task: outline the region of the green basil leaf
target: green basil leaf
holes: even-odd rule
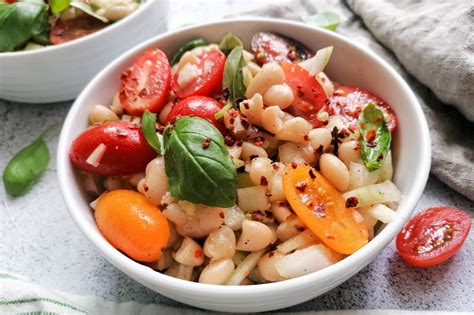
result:
[[[361,136],[360,144],[361,150],[361,156],[365,165],[369,171],[374,171],[380,168],[383,164],[389,152],[391,140],[391,135],[386,123],[384,116],[383,111],[377,108],[375,104],[369,103],[359,117],[359,120]]]
[[[152,114],[147,109],[142,116],[141,124],[141,128],[145,138],[148,144],[160,155],[162,155],[162,145],[156,131],[156,114]]]
[[[46,31],[37,35],[33,36],[31,40],[35,43],[41,45],[45,46],[47,45],[51,45],[51,43],[49,39],[48,31]]]
[[[219,130],[206,120],[196,117],[185,116],[177,119],[174,124],[168,125],[164,131],[165,163],[165,169],[168,177],[171,194],[177,198],[216,207],[229,207],[234,205],[236,201],[237,175],[232,160],[229,156],[223,137]]]
[[[13,4],[0,4],[0,51],[7,52],[12,51],[19,46],[25,43],[32,37],[43,33],[48,30],[49,26],[47,12],[49,7],[43,2],[17,2]]]
[[[69,7],[70,3],[70,0],[50,0],[49,2],[51,10],[52,13],[55,14],[60,13]]]
[[[178,50],[175,54],[171,60],[171,65],[178,63],[183,54],[197,47],[204,46],[208,44],[207,41],[201,38],[198,38],[187,43]]]
[[[243,44],[240,38],[231,33],[226,33],[219,45],[219,48],[227,57],[233,49],[238,46],[244,47],[243,46]]]
[[[38,139],[15,155],[5,168],[3,174],[3,180],[5,188],[8,194],[15,197],[23,195],[37,180],[44,171],[49,163],[50,154],[47,146],[41,135]]]
[[[95,18],[105,23],[109,22],[108,21],[108,19],[101,15],[96,13],[90,5],[86,3],[75,0],[73,0],[72,2],[71,0],[70,6],[74,7]]]
[[[339,24],[347,20],[345,16],[333,11],[326,11],[310,16],[303,17],[304,22],[313,26],[325,28],[334,32],[339,25]]]

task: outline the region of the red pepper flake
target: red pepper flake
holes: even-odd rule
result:
[[[196,250],[194,254],[195,258],[202,258],[203,256],[203,251],[199,249],[200,250]]]
[[[304,97],[305,93],[301,90],[299,90],[298,89],[297,94],[299,97]]]
[[[346,138],[350,136],[350,134],[348,130],[344,128],[344,129],[341,130],[338,134],[338,138],[342,139]]]
[[[345,207],[348,208],[353,208],[357,206],[359,202],[358,203],[358,198],[354,196],[352,196],[348,198],[345,203]]]
[[[263,186],[268,186],[268,180],[265,176],[261,176],[260,181],[260,185]]]
[[[295,185],[295,188],[301,192],[304,192],[307,186],[307,182],[301,181],[299,182]]]
[[[249,103],[247,102],[242,102],[242,104],[244,107],[244,108],[248,110],[249,108]]]
[[[303,85],[299,83],[297,85],[297,89],[300,90],[303,88]]]
[[[273,251],[269,253],[268,256],[270,258],[274,256],[275,254],[275,252]]]
[[[259,137],[254,138],[254,140],[253,140],[255,145],[258,146],[263,146],[264,144],[265,139],[261,136],[257,136]]]
[[[301,232],[305,231],[306,228],[304,226],[300,226],[296,225],[295,228],[297,231]]]
[[[338,128],[335,126],[332,131],[331,133],[332,137],[331,143],[333,146],[333,151],[334,155],[338,156],[338,148],[339,144],[341,141],[338,137],[339,131],[338,133]]]
[[[307,141],[309,140],[309,136],[308,135],[304,135],[304,140]]]
[[[380,154],[377,158],[377,159],[375,160],[380,161],[384,159],[384,155],[385,154],[381,153]]]
[[[316,176],[311,168],[309,171],[309,174],[310,178],[314,180],[316,177]]]
[[[207,149],[209,146],[212,140],[209,136],[208,138],[203,141],[202,146],[205,149]]]
[[[274,220],[272,212],[268,211],[263,211],[265,212],[259,211],[255,211],[251,213],[251,219],[262,223],[267,224],[273,223]]]
[[[269,192],[267,192],[264,194],[268,197],[271,197],[273,195]]]
[[[293,169],[296,169],[297,167],[297,163],[293,161],[292,163],[291,161],[291,165]]]
[[[225,213],[221,211],[219,214],[219,215],[223,220],[225,216],[224,214]]]
[[[144,183],[143,188],[146,193],[149,189],[149,186],[146,184],[145,185]]]
[[[235,139],[230,136],[231,135],[226,135],[224,138],[226,145],[231,146],[232,146],[236,143]]]
[[[229,121],[232,126],[235,122],[235,117],[231,117],[229,120]]]
[[[272,168],[276,171],[278,171],[280,167],[279,166],[277,163],[272,163]]]
[[[375,130],[371,130],[367,131],[367,132],[365,136],[366,142],[371,143],[375,140],[376,136],[376,134]]]
[[[297,56],[295,50],[290,50],[287,55],[288,58],[293,61],[296,60]]]
[[[325,208],[323,203],[319,203],[312,208],[313,213],[320,217],[325,217],[326,215],[326,213]]]

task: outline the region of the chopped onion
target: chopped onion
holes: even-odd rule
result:
[[[250,254],[238,265],[229,278],[226,283],[228,285],[239,285],[249,274],[252,270],[256,267],[259,260],[263,255],[267,249],[263,249],[258,251],[255,251]]]
[[[102,158],[104,154],[106,149],[106,145],[102,143],[100,143],[94,150],[87,159],[86,162],[94,167],[98,167]]]
[[[185,85],[196,78],[201,75],[201,71],[196,65],[189,63],[187,63],[178,73],[177,83],[181,86]]]
[[[349,189],[351,190],[359,188],[365,186],[377,183],[379,179],[380,175],[380,170],[370,172],[363,164],[352,162],[350,164],[350,182]]]
[[[361,207],[370,205],[375,204],[389,202],[396,202],[401,201],[402,195],[396,186],[390,181],[388,180],[381,183],[369,185],[352,190],[343,194],[343,198],[346,200],[351,197],[357,198],[357,207]]]
[[[251,186],[253,187],[239,188],[237,189],[238,203],[239,206],[242,211],[247,212],[259,210],[264,211],[269,210],[271,205],[269,202],[267,194],[267,189],[261,186]]]
[[[324,48],[317,51],[316,55],[311,58],[300,63],[299,65],[305,69],[311,74],[309,75],[315,76],[324,70],[324,69],[328,63],[333,51],[333,46],[329,46],[329,47]]]
[[[368,215],[386,224],[391,222],[395,220],[397,216],[396,211],[393,210],[386,206],[382,204],[378,204],[368,207],[364,207],[364,212]]]
[[[383,181],[388,180],[392,180],[393,172],[392,158],[391,151],[389,151],[382,166],[379,170],[380,170],[380,180]]]
[[[277,249],[280,253],[287,254],[293,251],[293,250],[301,248],[307,246],[311,244],[319,243],[319,241],[317,237],[308,229],[306,229],[306,230],[293,237],[277,246]]]
[[[226,209],[224,220],[224,224],[229,227],[233,230],[236,231],[241,229],[242,227],[242,222],[246,219],[245,214],[241,211],[239,207],[235,205],[235,206]]]

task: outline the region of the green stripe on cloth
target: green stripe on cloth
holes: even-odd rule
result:
[[[35,311],[33,312],[18,313],[15,315],[59,315],[59,313],[51,312]]]
[[[17,280],[18,279],[8,274],[4,273],[0,273],[0,279],[13,279]]]
[[[86,314],[88,313],[72,305],[56,300],[48,298],[44,298],[38,297],[39,298],[23,299],[6,301],[4,300],[0,300],[0,307],[3,306],[19,304],[24,304],[40,302],[47,302],[61,306]]]

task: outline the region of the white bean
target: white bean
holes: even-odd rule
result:
[[[266,254],[261,257],[258,263],[258,269],[262,277],[267,281],[271,282],[284,280],[285,278],[280,275],[275,267],[275,262],[282,257],[286,256],[278,251],[274,251]]]
[[[268,199],[272,202],[279,201],[285,201],[286,197],[283,190],[282,176],[279,174],[275,174],[272,179],[271,183],[270,184],[269,191],[271,195]]]
[[[254,158],[251,162],[249,174],[251,180],[254,185],[259,186],[257,185],[267,186],[270,182],[273,176],[273,172],[272,161],[267,158]]]
[[[254,77],[261,71],[261,67],[257,64],[255,62],[251,61],[252,62],[247,62],[247,66],[249,69],[253,77]]]
[[[199,62],[199,60],[195,54],[189,51],[188,51],[184,53],[180,59],[178,65],[178,71],[182,69],[185,65],[189,63],[194,64],[198,64]]]
[[[322,175],[337,189],[340,191],[344,191],[348,189],[350,182],[349,170],[347,168],[344,163],[335,156],[328,153],[326,153],[321,156],[320,161],[320,167]]]
[[[279,160],[284,163],[293,163],[291,162],[300,163],[304,163],[305,161],[301,154],[300,148],[295,144],[293,143],[286,143],[279,146]]]
[[[295,117],[284,122],[280,131],[276,136],[279,140],[293,141],[297,143],[304,142],[308,140],[308,133],[312,130],[312,126],[309,122],[304,119],[300,117]]]
[[[195,238],[205,237],[212,232],[216,230],[222,225],[224,221],[224,217],[225,209],[223,208],[207,207],[200,204],[194,216],[187,216],[187,220],[184,224],[180,224],[176,223],[176,228],[178,233],[183,236],[187,236]]]
[[[360,152],[359,145],[358,141],[353,140],[351,141],[343,142],[339,147],[338,152],[338,156],[344,163],[348,169],[350,168],[350,164],[351,162],[358,163],[360,164],[362,160],[361,157]]]
[[[204,244],[204,254],[212,260],[210,261],[217,260],[224,258],[231,258],[235,255],[236,241],[235,235],[232,229],[227,226],[223,225],[217,230],[209,234]]]
[[[135,187],[137,187],[139,182],[143,179],[144,179],[146,175],[145,172],[139,172],[141,173],[136,173],[129,176],[128,180],[131,185]]]
[[[256,75],[248,87],[245,94],[246,98],[252,98],[256,94],[264,95],[269,88],[274,85],[283,83],[285,80],[285,76],[283,70],[281,66],[275,63],[266,63],[262,68]]]
[[[166,124],[168,115],[174,105],[174,103],[170,101],[165,104],[165,105],[161,110],[158,117],[159,122],[164,125]]]
[[[267,152],[265,150],[262,146],[258,146],[253,143],[246,141],[245,140],[242,144],[242,150],[240,158],[246,161],[248,161],[254,158],[258,157],[262,157],[267,158],[268,156]]]
[[[232,259],[223,259],[214,261],[208,264],[202,271],[199,278],[199,283],[215,284],[217,285],[224,284],[230,276],[234,270],[235,267]]]
[[[283,118],[286,114],[277,106],[272,106],[265,108],[262,114],[261,119],[262,127],[268,131],[274,134],[276,134],[280,132],[282,128],[283,124]]]
[[[256,211],[258,210],[263,211],[270,209],[270,205],[267,194],[267,189],[261,186],[253,186],[247,187],[237,189],[238,203],[240,209],[245,212]]]
[[[146,170],[146,176],[144,182],[140,181],[137,189],[149,199],[153,204],[158,205],[160,204],[162,198],[169,189],[168,184],[168,179],[165,170],[165,163],[163,157],[157,157],[148,163]]]
[[[95,124],[102,123],[106,121],[116,121],[120,120],[116,113],[109,108],[105,106],[101,105],[94,105],[92,109],[89,114],[89,120],[90,124]]]
[[[262,115],[264,110],[263,99],[261,94],[257,93],[250,99],[242,101],[239,106],[241,113],[247,118],[249,123],[253,125],[262,126]]]
[[[278,226],[277,231],[277,236],[280,241],[284,242],[297,235],[305,229],[306,229],[306,227],[302,221],[294,214],[291,214],[287,219]]]
[[[244,220],[242,224],[242,232],[237,242],[236,249],[240,251],[257,251],[263,249],[271,243],[272,237],[272,232],[270,228],[264,224],[257,221]]]
[[[242,223],[245,219],[245,215],[238,206],[234,206],[226,209],[224,221],[224,224],[229,227],[233,230],[236,231],[241,229]]]
[[[180,247],[177,252],[173,254],[174,259],[179,263],[188,266],[197,266],[201,265],[204,261],[204,255],[202,247],[195,241],[191,238],[185,237],[182,242]]]
[[[114,112],[119,116],[121,116],[123,113],[123,108],[121,104],[119,96],[119,92],[117,92],[114,96],[112,102],[112,106],[111,104],[110,109]]]
[[[277,201],[272,204],[271,209],[274,216],[279,222],[284,222],[292,213],[289,207],[289,205],[282,201]]]
[[[318,150],[322,145],[322,152],[326,152],[325,151],[331,143],[332,139],[331,133],[328,129],[324,128],[318,128],[311,130],[308,134],[309,139],[312,146],[315,150]]]
[[[286,84],[278,84],[272,86],[267,90],[263,96],[264,104],[267,106],[279,106],[282,110],[287,108],[294,102],[294,97],[292,89]]]

